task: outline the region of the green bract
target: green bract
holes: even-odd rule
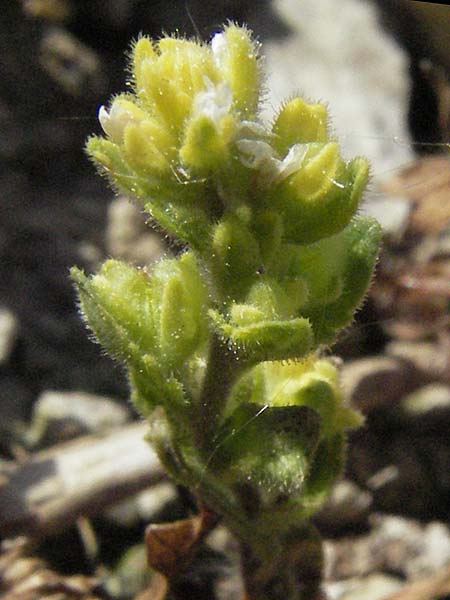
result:
[[[116,189],[135,197],[160,227],[189,247],[180,257],[164,259],[149,272],[110,259],[97,274],[89,278],[75,268],[72,273],[86,321],[104,348],[127,366],[134,403],[153,423],[151,438],[170,473],[221,514],[238,535],[247,542],[269,535],[281,540],[291,526],[302,522],[319,506],[340,473],[344,455],[346,429],[359,426],[360,416],[345,404],[334,365],[319,356],[321,345],[331,343],[340,329],[350,323],[370,281],[381,235],[379,225],[370,218],[355,216],[368,175],[367,161],[359,157],[347,163],[340,155],[338,143],[329,136],[326,107],[295,97],[284,105],[270,126],[258,114],[262,77],[258,60],[259,48],[245,28],[230,24],[208,44],[170,37],[154,42],[144,36],[134,45],[131,62],[131,92],[115,97],[108,108],[100,108],[99,118],[106,137],[93,136],[87,143],[87,152]]]

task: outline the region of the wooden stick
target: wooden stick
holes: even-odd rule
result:
[[[33,455],[25,463],[3,470],[0,485],[0,536],[7,537],[22,535],[37,538],[55,534],[73,525],[79,516],[93,516],[104,508],[148,487],[164,478],[164,471],[151,447],[144,439],[148,426],[144,423],[134,423],[102,436],[86,436],[75,441],[59,445]]]
[[[144,439],[147,428],[146,423],[133,423],[102,437],[88,436],[38,453],[22,464],[0,466],[0,535],[5,537],[19,535],[41,537],[57,533],[73,524],[80,515],[91,516],[99,512],[106,506],[119,501],[151,485],[164,477],[164,472],[154,452]],[[373,409],[399,398],[419,384],[412,365],[400,359],[373,357],[348,363],[343,368],[342,373],[347,393],[355,405],[366,413]]]

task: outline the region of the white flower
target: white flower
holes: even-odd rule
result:
[[[239,133],[239,138],[236,142],[236,146],[240,154],[240,161],[247,167],[258,171],[258,177],[260,182],[267,185],[283,180],[295,172],[301,167],[307,148],[307,144],[296,144],[292,146],[284,159],[280,159],[271,145],[268,140],[269,135],[261,124],[253,121],[242,121]]]
[[[249,139],[241,138],[236,142],[236,146],[240,153],[240,161],[246,166],[252,169],[259,171],[259,175],[261,180],[268,184],[277,178],[280,167],[281,161],[275,157],[273,149],[268,142],[261,140]]]
[[[230,113],[232,102],[232,95],[231,90],[228,84],[223,82],[215,85],[205,76],[205,90],[198,93],[194,99],[193,110],[193,117],[197,116],[201,114],[205,115],[218,127],[223,117]]]
[[[112,103],[109,113],[104,105],[99,108],[98,117],[103,130],[112,141],[116,143],[120,143],[123,141],[124,131],[127,125],[132,122],[141,120],[142,118],[140,109],[136,107],[129,101],[118,98]]]
[[[221,68],[223,64],[224,58],[227,51],[227,43],[226,38],[224,33],[218,33],[212,38],[211,43],[211,49],[216,63],[219,68]]]
[[[286,156],[281,162],[278,175],[278,180],[282,180],[286,178],[292,174],[300,169],[302,165],[304,157],[308,148],[307,144],[298,143],[293,145]]]

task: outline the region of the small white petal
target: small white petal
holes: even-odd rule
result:
[[[290,148],[288,153],[281,163],[280,166],[278,177],[279,180],[285,179],[293,173],[299,170],[301,166],[308,147],[308,144],[299,144],[294,145]]]
[[[98,114],[98,118],[101,126],[104,132],[107,133],[108,125],[110,120],[110,116],[105,106],[103,104],[99,109]]]
[[[193,117],[202,114],[207,116],[213,121],[216,126],[218,126],[222,118],[228,114],[231,108],[232,102],[232,97],[231,90],[228,84],[224,83],[220,83],[217,85],[213,85],[209,79],[206,78],[206,89],[196,95],[194,100]]]
[[[270,144],[262,140],[257,140],[241,139],[236,142],[236,145],[241,154],[240,160],[245,166],[259,171],[259,179],[267,185],[279,177],[281,161],[275,157],[273,149]]]
[[[98,114],[98,118],[103,130],[111,140],[117,143],[121,143],[123,140],[124,131],[126,126],[136,118],[127,108],[125,108],[119,100],[113,102],[109,111],[103,106],[100,107]]]
[[[274,158],[273,154],[273,150],[267,142],[260,140],[241,139],[236,142],[236,145],[239,151],[251,158],[254,168],[256,168],[261,162],[265,162]]]
[[[241,137],[236,142],[236,146],[240,154],[240,160],[244,166],[258,171],[258,179],[263,185],[268,185],[286,178],[297,171],[301,167],[307,148],[307,144],[296,144],[290,148],[289,152],[283,160],[279,159],[270,143],[265,140],[270,139],[270,135],[261,124],[253,121],[242,121],[239,132]]]
[[[218,66],[222,66],[224,58],[227,51],[227,42],[224,33],[217,33],[212,39],[211,44],[211,48],[215,61]]]
[[[268,137],[268,133],[265,127],[261,124],[255,121],[246,120],[242,120],[240,124],[240,135],[243,137],[248,138],[251,136],[265,138],[263,137]]]

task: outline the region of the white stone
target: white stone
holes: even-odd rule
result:
[[[398,591],[403,587],[403,582],[399,579],[393,577],[382,573],[374,573],[364,578],[353,578],[337,582],[329,583],[324,586],[329,600],[383,600]]]
[[[38,444],[43,441],[47,444],[72,438],[85,433],[99,433],[123,425],[129,420],[130,416],[128,408],[109,398],[80,391],[60,391],[48,390],[41,393],[34,407],[32,425],[29,432],[29,443]]]
[[[0,306],[0,364],[2,364],[8,360],[16,340],[18,327],[18,322],[16,316],[8,309]]]
[[[264,44],[265,64],[268,77],[265,117],[271,119],[283,100],[298,94],[311,101],[324,101],[328,106],[332,120],[332,129],[340,142],[346,159],[364,154],[371,163],[376,178],[412,160],[406,121],[409,89],[408,60],[405,53],[379,25],[377,10],[373,3],[365,0],[274,0],[273,9],[292,32],[285,38],[268,39]],[[252,24],[257,33],[258,29],[257,19],[265,19],[263,10]]]

